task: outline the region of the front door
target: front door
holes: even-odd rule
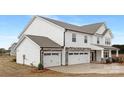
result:
[[[96,51],[91,51],[91,55],[90,56],[91,62],[96,61]]]

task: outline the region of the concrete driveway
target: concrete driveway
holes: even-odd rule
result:
[[[97,73],[95,74],[118,74],[123,73],[124,75],[124,64],[112,63],[114,64],[101,64],[89,63],[87,64],[82,64],[74,65],[66,66],[52,67],[48,68],[48,69],[59,72],[65,73],[80,74]]]

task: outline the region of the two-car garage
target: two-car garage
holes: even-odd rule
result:
[[[90,52],[88,51],[68,51],[68,53],[66,56],[67,61],[66,59],[68,65],[78,64],[85,63],[89,63],[90,61]],[[46,51],[48,52],[44,52],[43,56],[44,54],[43,61],[44,67],[60,66],[62,65],[62,57],[64,54],[62,56],[62,52],[60,51]]]

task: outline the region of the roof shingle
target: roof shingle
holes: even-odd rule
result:
[[[72,30],[85,33],[90,34],[95,34],[96,32],[99,28],[101,26],[105,23],[103,22],[92,24],[81,26],[79,26],[67,23],[60,21],[48,18],[40,16],[37,16],[51,22],[66,29],[71,30]]]
[[[52,48],[56,47],[54,48],[60,47],[61,47],[61,46],[47,37],[39,36],[29,35],[25,35],[29,38],[41,47],[46,47],[44,48],[50,47],[54,47]]]

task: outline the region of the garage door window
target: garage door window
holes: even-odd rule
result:
[[[73,55],[73,53],[69,53],[69,55]]]
[[[52,53],[52,55],[60,55],[57,53]]]
[[[44,55],[48,56],[52,54],[50,53],[44,53]]]
[[[78,55],[78,53],[74,53],[74,55]]]
[[[83,55],[85,53],[80,53],[80,55]]]
[[[88,53],[85,53],[85,55],[88,55]]]

